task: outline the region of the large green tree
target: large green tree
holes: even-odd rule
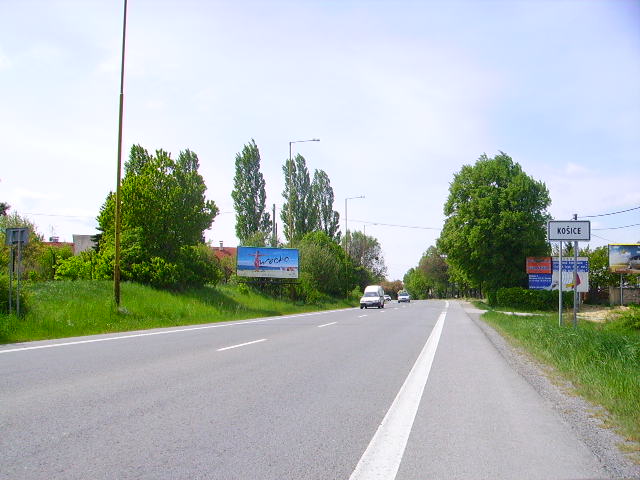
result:
[[[501,151],[492,159],[483,154],[474,165],[466,165],[456,174],[450,185],[449,195],[444,207],[445,221],[438,245],[447,258],[455,277],[464,279],[474,286],[480,286],[491,302],[495,299],[496,290],[501,287],[524,285],[526,280],[525,261],[527,256],[548,255],[549,249],[546,239],[546,226],[549,216],[546,210],[550,204],[550,197],[545,184],[530,177],[522,170],[521,166]]]
[[[283,167],[283,171],[285,182],[285,188],[283,192],[284,202],[281,214],[281,218],[284,228],[284,234],[289,243],[294,243],[298,241],[307,233],[315,231],[318,225],[318,212],[314,198],[309,172],[304,157],[298,154],[290,163],[287,159]]]
[[[122,181],[121,243],[122,247],[121,267],[124,279],[129,279],[162,287],[178,287],[216,281],[219,273],[209,248],[204,246],[204,231],[210,228],[218,210],[214,202],[205,198],[206,185],[198,171],[199,161],[196,153],[186,150],[181,152],[175,161],[168,152],[157,150],[153,156],[140,146],[132,146],[129,158],[125,165],[125,174]],[[102,255],[112,249],[115,226],[115,196],[110,192],[98,216],[99,229],[102,233],[99,244]]]
[[[236,234],[242,245],[246,245],[248,240],[257,233],[261,233],[267,237],[272,227],[272,222],[269,214],[266,210],[266,200],[265,181],[260,170],[260,152],[253,138],[250,143],[244,146],[242,152],[237,154],[235,160],[234,188],[231,194],[234,202],[234,208],[236,212]]]
[[[314,201],[314,205],[317,211],[318,224],[317,228],[325,233],[331,238],[339,242],[340,241],[339,222],[339,213],[333,209],[334,199],[334,193],[328,176],[324,170],[315,170],[312,185],[312,193]]]

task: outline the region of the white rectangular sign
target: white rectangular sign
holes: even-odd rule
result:
[[[548,221],[548,241],[590,241],[590,221],[566,220],[568,221]]]

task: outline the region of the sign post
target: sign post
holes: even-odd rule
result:
[[[15,255],[14,248],[17,244],[18,259],[16,269],[17,279],[16,312],[19,317],[20,313],[20,286],[21,272],[22,250],[22,246],[28,243],[29,237],[29,229],[25,227],[21,228],[7,228],[5,231],[5,243],[10,247],[9,272],[9,314],[12,314],[12,281],[14,273]]]
[[[562,241],[574,242],[574,265],[573,278],[574,300],[574,308],[573,325],[577,328],[577,259],[578,241],[590,241],[590,221],[578,221],[576,213],[573,220],[559,221],[549,221],[547,227],[548,241],[559,241],[560,247],[559,255],[560,259],[559,273],[560,277],[559,288],[559,325],[562,326]]]
[[[559,243],[559,281],[558,285],[559,289],[559,326],[563,326],[563,286],[562,273],[563,269],[562,268],[563,264],[562,253],[562,240]]]

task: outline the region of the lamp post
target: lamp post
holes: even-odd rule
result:
[[[289,158],[288,169],[287,182],[289,189],[288,207],[289,229],[289,244],[293,241],[295,231],[293,223],[292,206],[292,186],[291,182],[292,166],[292,144],[296,143],[313,142],[318,142],[321,140],[317,138],[311,138],[313,139],[290,141],[289,144]]]
[[[349,253],[349,247],[348,242],[349,244],[348,230],[347,209],[347,201],[353,199],[363,199],[366,197],[363,195],[359,196],[345,198],[345,249],[348,257]]]
[[[122,146],[122,130],[123,108],[123,98],[125,54],[126,23],[127,9],[127,0],[124,0],[123,28],[122,39],[121,72],[120,79],[119,112],[117,159],[117,180],[115,206],[115,223],[114,227],[115,233],[115,250],[114,273],[114,298],[116,307],[120,307],[120,239],[121,217],[121,168]]]

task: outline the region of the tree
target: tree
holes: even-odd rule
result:
[[[333,210],[334,198],[334,194],[328,175],[322,170],[315,170],[312,185],[312,191],[314,202],[314,207],[317,211],[318,224],[317,226],[320,230],[325,232],[329,237],[339,242],[340,241],[339,222],[339,213]]]
[[[386,268],[380,244],[376,238],[364,234],[357,231],[355,232],[349,232],[349,254],[355,264],[363,267],[371,273],[374,280],[378,281],[383,280],[386,275]]]
[[[383,281],[379,283],[384,289],[386,294],[388,294],[393,297],[397,297],[399,291],[403,290],[403,283],[399,280],[392,281]]]
[[[431,296],[436,296],[440,298],[445,297],[447,293],[449,285],[449,281],[448,266],[444,257],[438,248],[434,246],[430,246],[420,260],[418,268],[423,274],[428,286]]]
[[[219,210],[214,202],[205,199],[206,184],[198,172],[199,162],[197,155],[189,150],[182,151],[175,161],[168,152],[157,150],[155,157],[139,146],[133,146],[129,159],[125,165],[125,173],[122,183],[121,243],[122,247],[121,264],[122,278],[138,281],[160,287],[179,287],[217,281],[219,270],[216,260],[202,247],[204,240],[204,231],[210,227]],[[103,234],[99,244],[100,254],[106,257],[111,255],[115,230],[115,196],[111,192],[107,197],[98,217],[99,229]]]
[[[235,164],[234,189],[231,194],[234,202],[234,208],[236,212],[236,234],[241,244],[245,245],[246,240],[257,232],[268,235],[272,227],[272,222],[269,214],[266,210],[266,201],[265,182],[260,169],[260,153],[253,138],[248,145],[244,145],[242,152],[236,155]]]
[[[542,256],[548,254],[549,248],[546,239],[546,223],[549,218],[546,210],[550,203],[549,193],[544,183],[534,180],[523,172],[522,167],[501,151],[495,158],[488,158],[484,153],[473,166],[465,165],[454,177],[444,209],[446,220],[437,246],[447,255],[447,261],[457,278],[467,279],[472,286],[481,286],[491,302],[495,301],[495,294],[500,287],[525,285],[526,275],[524,267],[526,256]]]
[[[0,216],[5,216],[7,215],[7,211],[10,209],[10,205],[4,202],[0,202]]]
[[[318,231],[306,234],[299,243],[300,257],[300,270],[304,276],[301,280],[303,287],[307,289],[306,296],[315,291],[332,296],[346,296],[356,285],[352,264],[341,247],[324,232]]]
[[[412,297],[418,299],[423,299],[427,298],[429,286],[426,278],[423,272],[419,269],[415,268],[411,268],[405,275],[403,279],[405,289],[409,292]]]
[[[283,172],[285,180],[285,189],[282,194],[285,200],[281,214],[281,219],[283,223],[285,237],[290,243],[298,241],[307,233],[312,232],[317,229],[318,221],[318,214],[313,195],[310,178],[304,157],[298,154],[292,162],[286,161],[283,167]]]
[[[22,262],[21,271],[23,276],[30,277],[34,274],[37,275],[40,269],[40,259],[43,239],[42,235],[38,233],[35,225],[28,218],[20,216],[16,211],[6,215],[0,216],[0,263],[5,269],[8,264],[10,257],[10,248],[6,244],[6,229],[11,228],[29,228],[29,239],[26,245],[22,245],[21,252]],[[15,259],[17,262],[17,248],[14,247]]]

